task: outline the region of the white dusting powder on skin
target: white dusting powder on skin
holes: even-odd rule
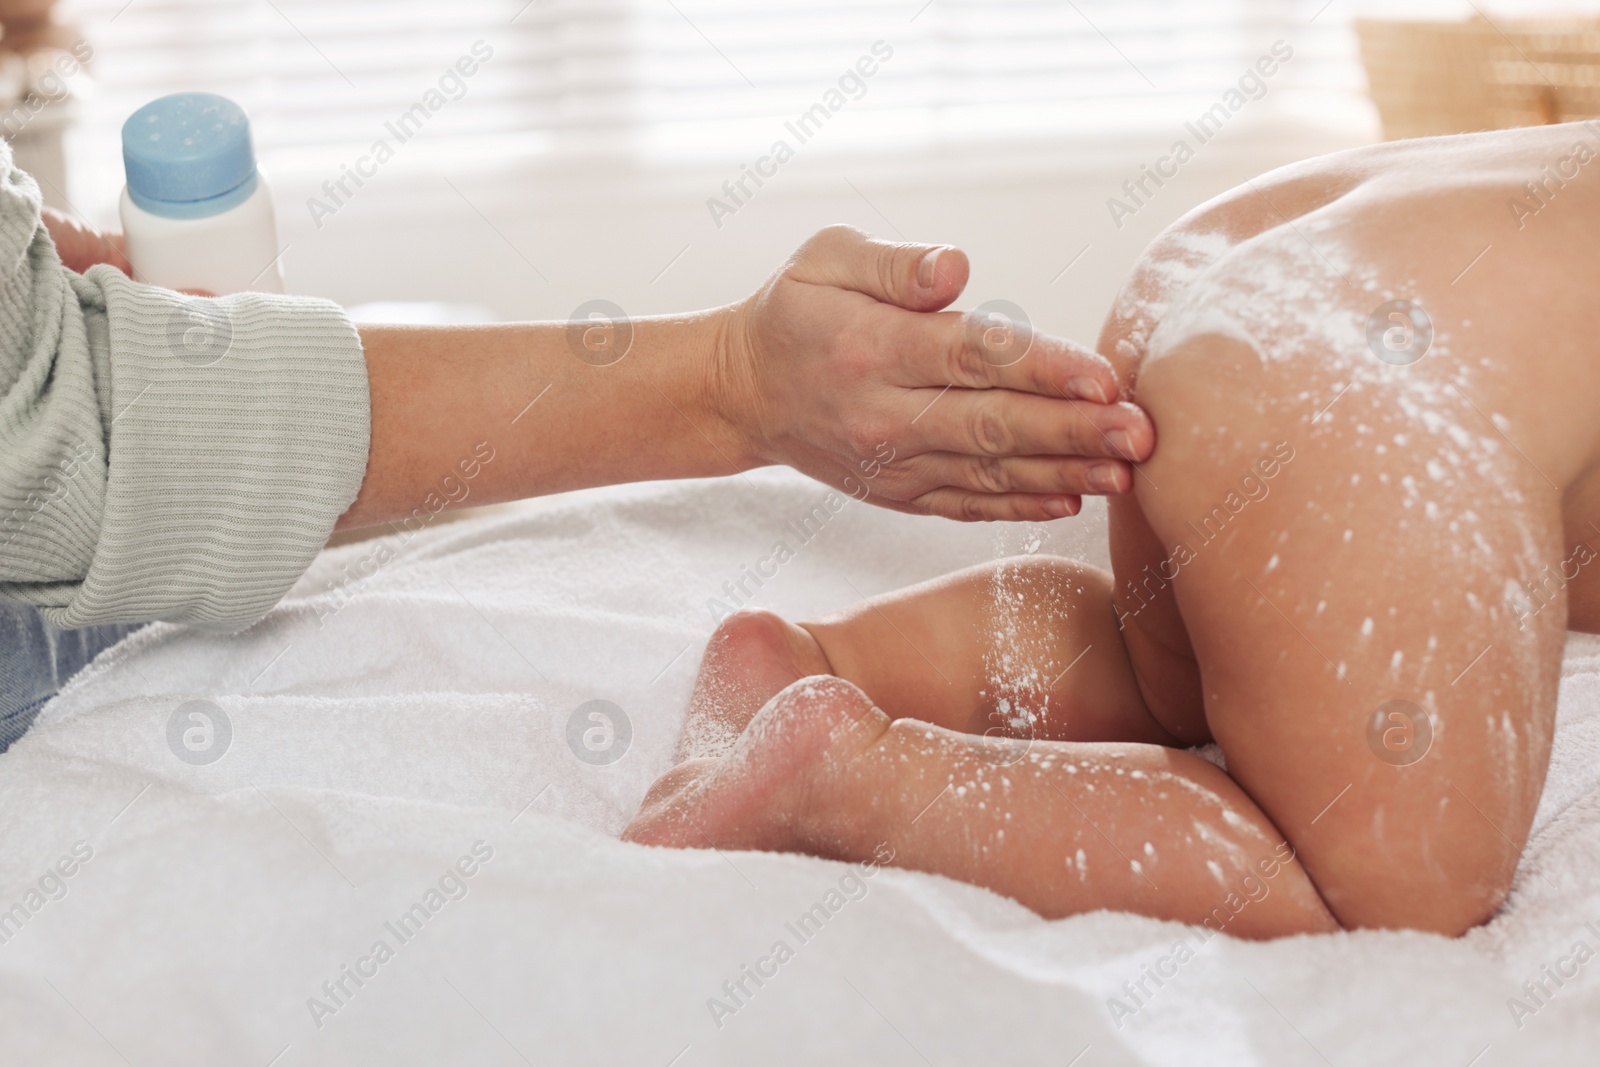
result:
[[[1407,367],[1376,359],[1367,337],[1369,317],[1388,300],[1412,300],[1428,308],[1431,285],[1397,272],[1384,274],[1351,243],[1348,209],[1336,202],[1236,246],[1213,234],[1158,242],[1153,254],[1174,260],[1141,268],[1145,282],[1129,286],[1116,313],[1126,319],[1138,318],[1133,303],[1151,289],[1168,288],[1139,321],[1152,363],[1204,333],[1232,338],[1261,364],[1264,387],[1254,394],[1268,424],[1296,426],[1295,447],[1306,454],[1334,448],[1375,475],[1371,480],[1350,472],[1346,491],[1306,500],[1306,522],[1292,519],[1276,540],[1285,547],[1266,562],[1266,573],[1303,573],[1309,554],[1325,552],[1326,540],[1298,550],[1290,534],[1331,526],[1336,548],[1348,546],[1364,566],[1371,566],[1372,538],[1380,529],[1385,549],[1400,567],[1435,566],[1464,601],[1480,634],[1504,634],[1528,606],[1518,587],[1536,579],[1547,549],[1537,527],[1535,495],[1544,483],[1514,446],[1527,431],[1494,407],[1499,389],[1484,368],[1499,366],[1488,354],[1461,352],[1455,325],[1432,309],[1432,341],[1425,355]],[[1279,604],[1292,615],[1323,616],[1330,592],[1342,618],[1355,617],[1364,638],[1374,635],[1373,617],[1393,604],[1396,584],[1388,577],[1369,586],[1366,603],[1354,603],[1332,575],[1321,584],[1304,583],[1302,605]],[[1340,661],[1339,673],[1388,668],[1394,685],[1420,688],[1448,666],[1435,647],[1396,657],[1394,645]],[[1543,652],[1539,635],[1532,626],[1498,642],[1506,654],[1500,677],[1520,687],[1539,675]],[[1221,456],[1237,447],[1220,425],[1213,427]],[[1381,526],[1361,526],[1375,512],[1383,516]],[[1503,595],[1486,598],[1478,594],[1503,586]],[[1395,618],[1402,634],[1409,623],[1404,613]]]
[[[1119,342],[1120,354],[1132,358],[1145,351],[1151,338],[1151,331],[1165,318],[1173,298],[1180,295],[1233,247],[1233,241],[1224,234],[1176,230],[1164,235],[1159,246],[1142,260],[1138,272],[1120,293],[1112,314],[1125,324],[1126,338]]]
[[[1293,388],[1261,390],[1259,402],[1277,424],[1294,427],[1293,442],[1302,455],[1337,449],[1368,473],[1334,474],[1306,501],[1303,517],[1287,516],[1263,573],[1298,581],[1299,603],[1277,605],[1301,623],[1313,619],[1339,644],[1337,672],[1359,681],[1379,679],[1413,701],[1420,689],[1440,745],[1451,704],[1464,698],[1444,688],[1488,638],[1463,651],[1459,633],[1421,639],[1433,617],[1460,615],[1478,632],[1497,635],[1495,658],[1477,667],[1472,686],[1523,688],[1540,673],[1540,639],[1534,630],[1504,637],[1528,606],[1521,585],[1534,577],[1547,549],[1536,529],[1529,497],[1544,485],[1515,452],[1521,430],[1493,407],[1497,395],[1478,361],[1435,308],[1433,344],[1421,361],[1403,368],[1385,364],[1369,348],[1366,323],[1376,307],[1393,299],[1430,301],[1425,286],[1400,274],[1382,276],[1340,237],[1341,217],[1324,209],[1239,246],[1223,234],[1176,231],[1164,235],[1121,294],[1113,313],[1125,332],[1118,354],[1157,360],[1200,333],[1236,340],[1274,382],[1295,381]],[[1037,722],[1047,711],[1035,694],[1041,672],[1021,646],[1025,618],[1040,611],[1015,571],[996,582],[994,648],[985,665],[995,704],[1014,725]],[[1193,829],[1205,848],[1229,864],[1245,860],[1238,844],[1262,837],[1255,826],[1210,797],[1195,799]],[[1531,764],[1550,723],[1530,722],[1522,739],[1508,714],[1484,722],[1500,776],[1516,776],[1518,759]],[[1356,561],[1377,569],[1394,560],[1396,570],[1360,587],[1341,564]],[[1438,569],[1437,590],[1396,592],[1424,566]],[[1086,764],[1075,785],[1111,782],[1123,768]],[[1381,806],[1371,829],[1379,841],[1385,833]],[[1385,638],[1374,642],[1376,616],[1386,618]],[[1224,866],[1207,859],[1212,877],[1224,883]],[[1206,427],[1232,445],[1226,426]],[[1442,715],[1429,684],[1445,695]],[[1076,866],[1083,878],[1087,860],[1080,849]],[[1080,766],[1062,759],[1067,774],[1078,775]],[[1036,775],[1054,764],[1034,762]]]
[[[1165,345],[1201,333],[1218,333],[1241,340],[1265,362],[1293,359],[1313,353],[1320,362],[1329,352],[1349,354],[1351,358],[1336,367],[1346,382],[1377,381],[1388,366],[1370,357],[1365,332],[1367,319],[1374,307],[1399,295],[1377,291],[1373,269],[1352,262],[1353,256],[1331,232],[1307,238],[1304,225],[1299,232],[1288,227],[1266,233],[1239,247],[1233,248],[1192,279],[1159,319],[1160,325],[1150,337],[1150,354],[1157,357]],[[1448,342],[1436,325],[1431,352],[1441,352]],[[1366,352],[1365,365],[1358,360]]]
[[[1222,817],[1229,827],[1239,833],[1249,834],[1253,836],[1257,834],[1255,826],[1246,819],[1229,809],[1224,808],[1222,812]]]
[[[725,719],[722,708],[734,706],[742,694],[738,686],[730,685],[714,674],[702,679],[703,692],[699,699],[709,701],[716,710],[714,715],[704,709],[688,717],[680,747],[681,758],[722,758],[732,751],[742,731]]]
[[[684,758],[721,758],[731,752],[740,735],[739,731],[728,723],[701,713],[692,715],[687,719],[681,749]]]
[[[1191,824],[1204,849],[1213,854],[1222,854],[1235,869],[1248,865],[1249,861],[1242,846],[1234,839],[1233,835],[1221,833],[1212,825],[1193,819]]]
[[[1493,714],[1488,716],[1489,743],[1490,750],[1496,754],[1496,766],[1502,770],[1502,781],[1508,792],[1512,792],[1518,777],[1519,734],[1509,712],[1501,711],[1498,722]]]
[[[990,719],[1012,736],[1027,737],[1037,733],[1048,713],[1051,663],[1036,645],[1040,634],[1049,629],[1037,616],[1058,609],[1024,570],[1020,560],[999,565],[991,589],[990,621],[991,641],[984,657],[986,669],[985,693],[995,704]],[[1031,523],[1022,529],[1021,556],[1037,555],[1044,541],[1044,527]],[[1002,531],[997,547],[1003,555],[1013,555],[1004,543],[1009,535]]]

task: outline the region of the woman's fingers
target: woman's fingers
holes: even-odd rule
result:
[[[132,268],[126,256],[122,235],[101,232],[80,219],[47,207],[42,210],[42,219],[54,242],[63,264],[75,272],[82,273],[101,263],[107,263],[132,276]]]
[[[1078,514],[1082,495],[1124,492],[1131,488],[1134,475],[1129,463],[1117,460],[1062,459],[1040,456],[997,458],[931,452],[893,464],[902,491],[910,498],[904,502],[907,509],[964,521],[1047,521]]]
[[[900,353],[900,380],[907,386],[1006,389],[1057,398],[1070,398],[1105,404],[1119,399],[1119,387],[1110,363],[1093,351],[1070,341],[1043,334],[997,310],[978,310],[962,314],[953,312],[919,316],[892,315],[885,320],[885,329],[894,331],[895,344]]]
[[[1081,507],[1081,499],[1075,496],[1041,496],[1022,494],[1001,494],[975,493],[949,487],[945,487],[925,494],[912,502],[916,510],[959,521],[1027,521],[1042,522],[1076,515]]]
[[[799,249],[784,272],[791,279],[808,284],[829,286],[860,293],[882,303],[917,312],[935,311],[948,305],[963,291],[969,275],[969,262],[962,251],[946,246],[883,241],[853,227],[837,223],[818,232]]]
[[[1133,486],[1134,475],[1130,463],[1114,459],[1063,458],[1044,456],[985,457],[944,453],[929,453],[908,459],[895,466],[912,485],[944,487],[997,496],[1016,494],[1048,496],[1069,496],[1115,494],[1129,491]]]
[[[943,392],[926,389],[911,392],[911,403],[925,405],[911,416],[909,452],[951,452],[973,457],[1083,457],[1142,460],[1154,450],[1154,431],[1144,411],[1128,403],[1103,405],[1074,400],[1059,400],[1001,389],[950,389]]]
[[[1083,346],[1035,332],[1020,309],[996,300],[964,314],[937,311],[957,298],[969,274],[966,257],[950,246],[883,243],[849,227],[828,227],[807,242],[759,295],[739,308],[746,326],[729,334],[744,341],[725,362],[734,370],[730,396],[756,396],[758,403],[729,404],[728,420],[749,443],[747,452],[825,477],[841,469],[849,473],[835,484],[847,489],[872,467],[869,500],[888,507],[965,519],[1044,520],[1077,512],[1082,494],[1127,492],[1135,479],[1130,462],[1143,462],[1154,451],[1155,429],[1143,411],[1120,400],[1120,385],[1109,362]]]

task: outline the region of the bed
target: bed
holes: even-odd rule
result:
[[[1004,553],[1058,552],[1104,562],[1104,507],[1047,527],[965,526],[824,502],[826,490],[788,471],[765,471],[722,481],[645,485],[570,496],[328,550],[267,620],[238,637],[151,626],[104,654],[45,708],[34,730],[0,759],[0,1064],[639,1064],[645,1067],[769,1063],[1110,1065],[1124,1063],[1489,1065],[1578,1061],[1600,1036],[1600,801],[1600,641],[1573,637],[1567,650],[1551,776],[1509,902],[1492,922],[1460,939],[1377,931],[1251,944],[1125,914],[1096,913],[1050,923],[990,892],[912,871],[868,871],[792,855],[648,850],[615,839],[652,780],[670,766],[699,654],[720,610],[744,603],[808,614]],[[794,558],[758,567],[782,538]]]

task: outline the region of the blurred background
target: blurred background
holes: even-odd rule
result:
[[[168,92],[200,88],[235,98],[252,116],[259,155],[275,193],[289,289],[344,302],[433,301],[470,306],[459,317],[564,318],[581,302],[602,296],[639,315],[720,304],[744,296],[814,229],[841,220],[891,238],[957,243],[972,253],[976,271],[962,307],[999,296],[1019,303],[1041,327],[1091,341],[1120,281],[1149,238],[1187,210],[1242,180],[1285,163],[1382,138],[1594,115],[1600,40],[1599,3],[1303,0],[134,0],[61,0],[46,25],[8,26],[5,44],[28,59],[9,83],[24,102],[2,126],[54,202],[112,226],[121,177],[119,125],[139,105]],[[40,46],[93,48],[88,74],[72,74],[35,115],[25,83],[52,68]],[[726,190],[782,139],[794,150],[771,177]],[[358,187],[346,174],[382,140],[393,150]],[[820,102],[829,112],[803,143],[787,125]],[[1277,47],[1273,73],[1241,83]],[[1169,178],[1135,184],[1164,157]],[[875,73],[840,84],[865,56]],[[1194,151],[1179,167],[1171,153],[1180,139]],[[466,56],[471,76],[446,76]]]

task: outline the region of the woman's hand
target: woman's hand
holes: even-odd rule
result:
[[[132,269],[124,250],[121,234],[106,234],[80,219],[48,207],[43,209],[43,220],[55,244],[63,265],[78,273],[83,273],[98,264],[106,263],[131,276]]]
[[[969,316],[940,311],[959,295],[967,279],[967,258],[956,249],[883,243],[847,227],[830,227],[812,239],[748,301],[712,311],[628,320],[601,331],[607,347],[592,349],[584,323],[517,323],[478,327],[361,327],[373,407],[367,478],[340,529],[387,522],[464,503],[437,491],[464,463],[474,468],[471,501],[476,504],[634,481],[721,476],[772,463],[786,463],[853,496],[897,510],[963,519],[1043,520],[1073,514],[1084,492],[1126,492],[1133,483],[1128,459],[1143,460],[1153,450],[1154,428],[1140,409],[1119,402],[1111,366],[1086,349],[1043,336],[1015,336],[1005,353],[984,342],[1005,324],[976,325]]]
[[[968,520],[1045,520],[1077,513],[1083,493],[1123,493],[1132,487],[1130,460],[1144,460],[1154,448],[1154,429],[1141,409],[1117,401],[1117,382],[1107,361],[1085,348],[1042,335],[1010,337],[1013,347],[1027,352],[1021,359],[994,350],[991,331],[964,314],[940,312],[962,292],[968,277],[968,259],[956,248],[881,242],[849,226],[831,226],[815,235],[757,293],[730,311],[709,386],[724,419],[738,430],[759,462],[788,464],[848,493],[897,510]]]

